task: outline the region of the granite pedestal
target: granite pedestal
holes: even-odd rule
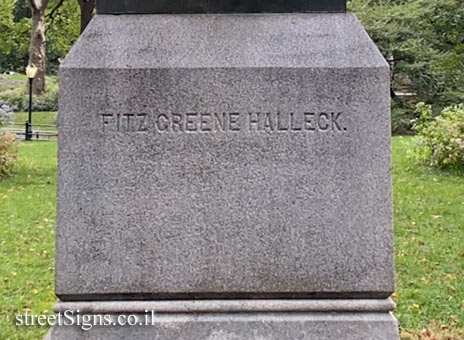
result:
[[[59,158],[56,293],[61,300],[55,309],[110,315],[133,314],[142,319],[146,310],[151,310],[151,327],[103,326],[84,331],[79,327],[56,327],[51,334],[52,340],[95,339],[223,339],[227,340],[340,339],[398,339],[396,322],[392,316],[393,305],[388,298],[394,290],[390,166],[389,67],[353,14],[96,15],[60,68]]]

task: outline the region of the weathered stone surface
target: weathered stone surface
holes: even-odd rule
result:
[[[389,70],[385,61],[355,18],[349,14],[289,14],[281,15],[218,15],[96,16],[60,69],[59,168],[56,292],[62,300],[86,299],[317,297],[387,297],[393,290],[391,207],[389,146]],[[291,339],[302,325],[310,321],[296,321],[276,335],[276,339]],[[268,320],[247,322],[265,331]],[[380,331],[376,337],[360,333],[359,338],[383,339]],[[340,332],[352,323],[330,331]],[[216,327],[217,319],[205,321]]]
[[[358,340],[362,339],[377,340],[398,340],[397,323],[391,315],[361,314],[351,314],[339,316],[314,314],[306,316],[296,315],[238,315],[192,316],[188,317],[168,315],[153,326],[145,327],[95,327],[88,331],[84,331],[78,327],[58,327],[53,330],[51,340],[80,340],[84,338],[88,340],[121,340],[125,339],[142,340],[163,340],[167,339],[186,340],[196,339],[209,340],[293,340],[297,339],[312,340]]]
[[[155,339],[163,340],[167,339],[186,340],[196,339],[211,340],[293,340],[297,339],[314,340],[358,340],[362,339],[383,340],[398,340],[398,327],[396,321],[389,312],[393,307],[392,301],[370,300],[305,300],[287,301],[266,300],[262,301],[180,301],[146,302],[139,305],[135,302],[115,302],[59,303],[55,309],[61,313],[80,310],[80,316],[94,313],[111,316],[109,324],[116,322],[120,316],[119,323],[130,319],[131,324],[138,324],[138,326],[93,326],[92,318],[84,325],[69,327],[55,327],[52,331],[52,340],[68,340],[131,339],[142,340]],[[100,324],[97,318],[96,325]],[[242,309],[231,308],[235,306]]]
[[[163,300],[141,301],[98,301],[58,302],[54,308],[55,312],[78,311],[82,314],[123,314],[139,314],[148,311],[156,313],[229,313],[235,312],[240,313],[260,312],[271,313],[293,312],[308,313],[322,312],[327,313],[346,313],[350,312],[365,313],[387,313],[394,310],[395,305],[391,298],[386,299],[325,299],[321,300],[315,299],[284,299],[272,300],[268,299],[232,300]]]
[[[186,340],[196,339],[207,340],[293,340],[297,339],[312,340],[358,340],[362,339],[377,340],[399,340],[396,320],[389,314],[370,314],[348,313],[343,315],[319,314],[295,314],[267,315],[251,314],[239,315],[235,314],[217,315],[193,315],[189,316],[177,315],[167,315],[156,320],[154,326],[128,327],[94,327],[87,332],[78,327],[58,327],[53,329],[51,340],[101,340],[121,340],[125,339],[142,340],[163,340],[167,339]]]

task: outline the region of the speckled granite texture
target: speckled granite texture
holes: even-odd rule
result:
[[[143,322],[146,310],[153,310],[152,326],[94,327],[87,332],[80,327],[55,327],[50,334],[51,340],[356,340],[398,340],[397,322],[391,314],[394,304],[387,298],[394,289],[390,165],[389,67],[358,21],[350,14],[240,14],[232,15],[96,15],[60,68],[57,256],[56,261],[56,292],[60,299],[55,311],[108,314],[113,318],[134,313]]]
[[[392,223],[389,147],[390,133],[388,64],[352,14],[272,14],[266,15],[97,15],[71,51],[60,69],[59,162],[56,294],[63,300],[234,298],[387,298],[393,290]]]
[[[276,300],[240,301],[199,301],[105,302],[58,303],[54,310],[61,313],[80,310],[81,315],[92,315],[92,313],[109,316],[110,323],[115,322],[120,315],[124,315],[123,320],[132,314],[132,323],[144,325],[132,326],[92,326],[84,325],[71,327],[67,326],[55,327],[51,333],[51,340],[124,340],[128,339],[141,340],[295,340],[398,340],[398,329],[396,321],[389,312],[393,309],[393,303],[389,300]]]
[[[154,326],[132,327],[94,327],[87,332],[77,327],[58,327],[53,330],[51,340],[167,340],[259,340],[395,340],[399,339],[396,322],[390,314],[361,314],[349,313],[338,315],[326,313],[318,313],[307,315],[295,314],[240,314],[192,315],[188,316],[180,315],[163,315],[156,319]]]

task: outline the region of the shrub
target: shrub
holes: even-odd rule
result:
[[[11,172],[17,157],[17,152],[15,144],[15,136],[7,131],[3,131],[0,129],[0,181]],[[11,119],[14,108],[8,104],[4,102],[0,101],[0,128],[6,125]]]
[[[57,111],[58,107],[58,87],[52,87],[46,91],[42,96],[33,96],[32,107],[32,111]],[[5,103],[12,107],[17,111],[28,111],[29,97],[22,88],[12,90],[3,92],[0,101]]]
[[[418,102],[425,102],[433,105],[434,114],[439,114],[445,107],[464,101],[464,2],[460,0],[349,0],[348,5],[350,10],[356,14],[380,50],[391,66],[391,83],[392,91],[413,93],[416,95],[404,97],[393,96],[392,121],[392,126],[394,134],[402,134],[412,127],[409,123],[415,107]]]
[[[399,101],[392,101],[391,112],[392,135],[404,135],[411,134],[412,130],[411,121],[415,116],[409,112],[409,108],[403,105],[399,105]]]
[[[23,107],[23,103],[24,99],[26,96],[25,90],[22,88],[14,88],[16,89],[12,89],[5,91],[4,90],[1,94],[0,101],[10,106],[15,108],[14,112],[15,111],[22,111]]]
[[[33,111],[58,111],[58,88],[53,88],[48,90],[42,95],[34,98],[32,108]],[[23,111],[28,111],[28,98],[23,104]]]
[[[434,118],[432,116],[432,107],[423,103],[417,103],[416,111],[419,117],[415,122],[413,126],[415,130],[418,134],[415,139],[410,155],[419,161],[428,163],[432,166],[436,166],[441,168],[452,167],[464,167],[464,104],[445,108],[440,115]]]
[[[17,159],[17,150],[15,142],[15,136],[9,132],[5,131],[0,131],[0,181],[11,173],[11,171]]]
[[[6,125],[11,121],[13,112],[15,109],[15,107],[10,105],[7,103],[0,100],[0,128]]]

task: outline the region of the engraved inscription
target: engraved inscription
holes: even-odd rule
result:
[[[114,113],[101,114],[101,131],[106,132],[127,132],[140,133],[152,131],[158,133],[197,133],[228,132],[232,133],[241,131],[252,132],[280,133],[287,132],[324,132],[341,133],[348,130],[344,120],[344,114],[340,112],[309,112],[254,112],[242,113],[238,112],[204,113],[191,112],[185,113]]]

